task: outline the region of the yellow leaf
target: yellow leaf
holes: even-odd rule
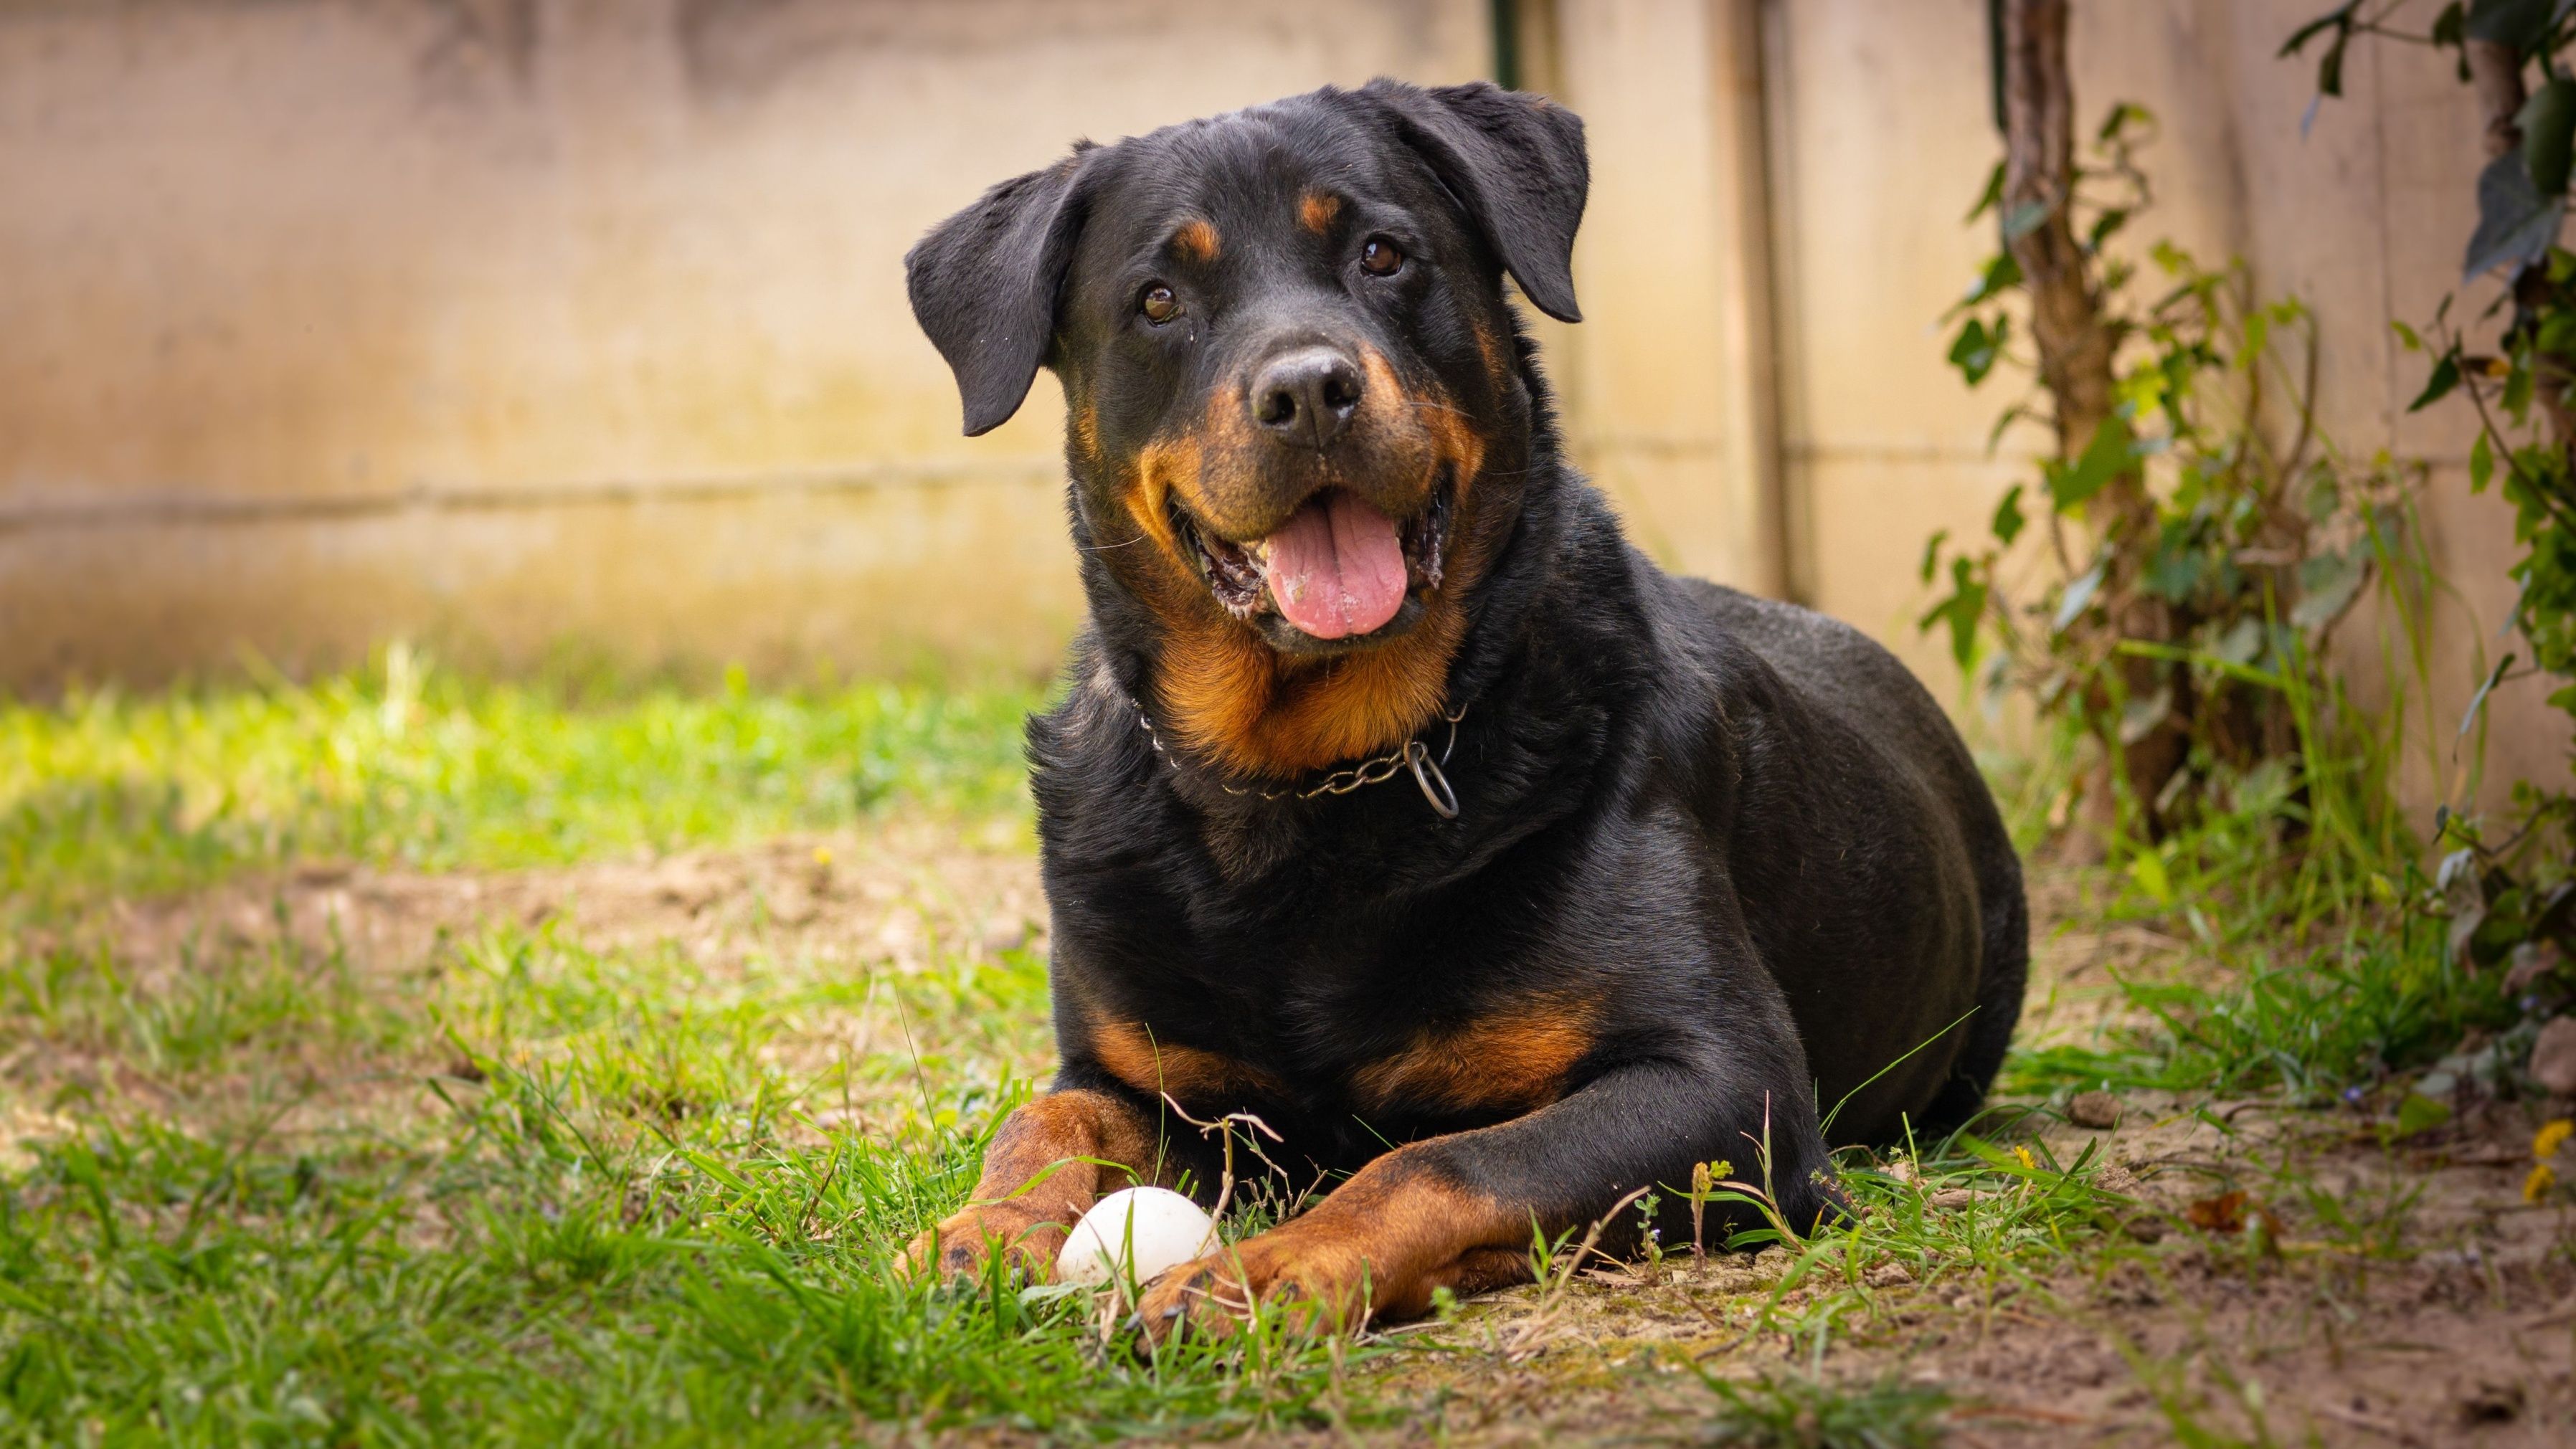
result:
[[[2173,889],[2168,871],[2160,857],[2154,854],[2142,852],[2133,858],[2129,866],[2129,872],[2136,884],[2160,905],[2170,905],[2173,901]]]
[[[2545,1160],[2553,1156],[2576,1132],[2576,1121],[2562,1118],[2548,1121],[2535,1134],[2531,1149],[2534,1160]]]
[[[2523,1197],[2526,1202],[2537,1204],[2556,1186],[2556,1175],[2549,1165],[2543,1163],[2534,1166],[2523,1186]]]

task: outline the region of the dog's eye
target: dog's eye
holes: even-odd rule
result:
[[[1167,322],[1179,314],[1180,308],[1176,296],[1168,286],[1158,284],[1147,288],[1141,295],[1139,309],[1149,321],[1158,325]]]
[[[1394,275],[1403,266],[1404,256],[1393,242],[1380,238],[1371,240],[1363,246],[1360,256],[1361,267],[1371,274],[1382,277]]]

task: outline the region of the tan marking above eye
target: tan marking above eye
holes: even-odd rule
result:
[[[1306,229],[1319,235],[1327,233],[1337,218],[1341,205],[1340,199],[1330,194],[1310,191],[1303,194],[1299,204],[1299,217],[1301,225]]]
[[[1214,260],[1220,252],[1220,237],[1213,223],[1203,218],[1192,218],[1181,225],[1173,235],[1172,246],[1181,255],[1195,262],[1206,263]]]

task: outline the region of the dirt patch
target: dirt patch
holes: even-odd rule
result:
[[[2220,1442],[2558,1445],[2576,1420],[2570,1365],[2576,1277],[2562,1261],[2539,1275],[2495,1271],[2454,1256],[2385,1267],[2366,1275],[2289,1262],[2254,1271],[2189,1255],[2153,1271],[2141,1267],[1990,1293],[1970,1287],[1890,1285],[1872,1322],[1855,1325],[1820,1358],[1800,1339],[1716,1326],[1743,1322],[1765,1296],[1747,1266],[1585,1274],[1549,1304],[1535,1287],[1483,1299],[1440,1335],[1448,1344],[1436,1363],[1394,1369],[1452,1432],[1499,1444],[1658,1439],[1657,1425],[1700,1437],[1719,1402],[1698,1371],[1739,1384],[1815,1375],[1848,1391],[1888,1383],[1938,1388],[1949,1397],[1937,1420],[1958,1443],[2166,1443],[2191,1425]],[[1521,1331],[1543,1318],[1548,1324],[1535,1339]]]
[[[980,968],[1010,957],[1031,984],[1047,947],[1045,911],[1024,826],[903,816],[864,830],[772,840],[753,847],[515,872],[430,874],[314,867],[194,894],[110,903],[74,923],[26,933],[12,962],[24,1010],[0,1017],[0,1031],[27,1027],[0,1055],[0,1153],[22,1158],[25,1139],[61,1135],[74,1114],[115,1119],[144,1115],[205,1131],[237,1133],[253,1122],[270,1142],[396,1130],[425,1105],[424,1082],[472,1086],[472,1072],[427,1003],[453,1006],[450,977],[469,951],[560,943],[586,960],[633,958],[656,968],[628,1003],[641,1018],[731,994],[759,1019],[751,1055],[761,1067],[806,1086],[837,1072],[830,1099],[810,1104],[821,1127],[869,1122],[869,1106],[917,1096],[917,1063],[984,1080],[1035,1077],[1052,1064],[1043,1010],[939,1011]]]
[[[423,874],[313,866],[192,895],[111,902],[70,934],[111,941],[125,959],[147,970],[177,968],[208,944],[252,945],[285,933],[315,949],[340,941],[361,964],[377,970],[419,959],[445,938],[506,921],[533,928],[558,919],[598,950],[674,942],[710,970],[736,969],[749,954],[803,953],[880,960],[919,970],[938,949],[988,951],[1044,944],[1045,909],[1023,829],[1009,822],[967,827],[933,818],[905,817],[864,832],[786,837],[741,850],[709,850],[520,872]]]

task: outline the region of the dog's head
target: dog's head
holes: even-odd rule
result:
[[[1068,399],[1078,532],[1095,575],[1149,620],[1156,692],[1183,736],[1238,769],[1287,774],[1399,743],[1439,708],[1447,664],[1466,626],[1464,600],[1518,515],[1534,413],[1502,274],[1550,316],[1576,320],[1569,260],[1588,180],[1580,121],[1548,102],[1481,84],[1427,90],[1381,80],[1355,92],[1330,89],[1077,152],[1055,166],[1002,183],[928,235],[906,259],[915,315],[956,373],[970,436],[999,425],[1017,409],[1041,364],[1058,373]]]

